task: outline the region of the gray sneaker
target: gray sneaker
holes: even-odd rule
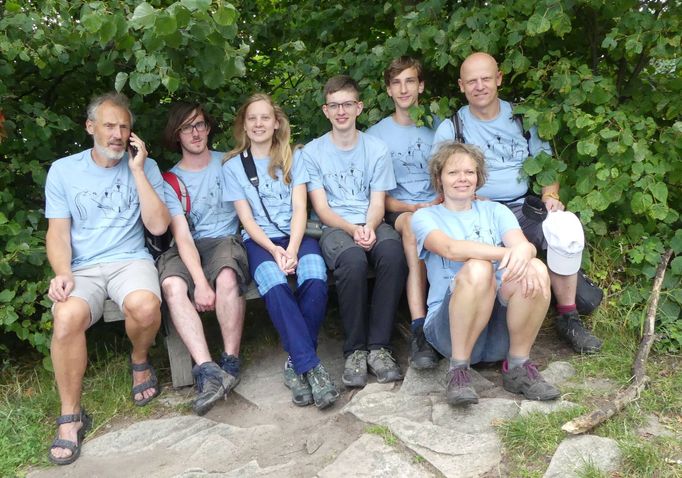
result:
[[[446,378],[447,382],[446,393],[446,400],[448,404],[455,406],[463,406],[478,403],[478,396],[473,388],[469,369],[465,366],[451,367],[447,373]]]
[[[313,393],[310,385],[307,379],[304,375],[297,375],[289,360],[287,360],[283,372],[284,382],[285,386],[291,390],[292,396],[292,401],[295,405],[303,407],[313,403]]]
[[[328,407],[334,403],[338,398],[339,394],[329,374],[321,362],[318,365],[306,373],[305,375],[312,389],[312,393],[316,407],[323,409]]]
[[[502,376],[503,378],[503,388],[508,391],[513,393],[522,394],[529,400],[552,400],[560,397],[560,391],[544,379],[537,369],[536,365],[529,360],[522,365],[509,370],[506,359],[503,364]]]
[[[363,350],[356,350],[346,358],[342,379],[345,386],[350,387],[364,387],[367,382],[367,360],[368,352]]]
[[[367,361],[368,369],[370,373],[376,376],[378,383],[385,383],[402,379],[403,376],[399,367],[389,350],[385,348],[381,348],[377,350],[370,350]]]
[[[192,374],[195,380],[195,385],[197,392],[197,396],[192,405],[193,411],[200,416],[208,412],[215,404],[220,399],[225,397],[226,390],[230,389],[235,378],[225,372],[214,362],[206,362],[200,365],[195,365],[192,370]]]

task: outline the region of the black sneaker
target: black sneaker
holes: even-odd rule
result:
[[[241,364],[240,358],[237,356],[228,354],[225,352],[223,352],[219,364],[221,369],[234,378],[230,388],[225,391],[226,395],[230,393],[232,389],[236,387],[239,383],[241,378],[240,370]]]
[[[439,359],[439,356],[435,349],[429,344],[424,334],[423,327],[419,327],[417,332],[412,334],[410,338],[410,366],[416,369],[432,369],[437,367]]]
[[[472,385],[471,376],[468,367],[464,366],[458,367],[451,367],[447,373],[446,378],[447,382],[446,393],[446,400],[448,404],[455,406],[463,406],[478,403],[478,397]]]
[[[560,391],[544,379],[537,369],[536,365],[529,360],[522,365],[509,369],[506,359],[503,363],[502,375],[503,379],[503,388],[510,392],[524,395],[526,399],[543,401],[548,400],[554,400],[560,396]]]
[[[589,330],[585,328],[581,321],[577,309],[559,316],[555,320],[555,328],[559,336],[568,342],[576,352],[584,354],[593,354],[599,352],[602,345],[602,341],[593,335]]]
[[[308,382],[312,390],[312,393],[316,407],[323,409],[332,405],[338,398],[339,394],[329,374],[321,362],[316,367],[305,373]]]
[[[375,375],[378,383],[385,383],[400,380],[403,378],[401,371],[392,354],[387,348],[380,348],[379,349],[370,351],[367,360],[367,365],[369,373]]]
[[[193,411],[200,416],[208,412],[215,404],[220,399],[225,397],[225,390],[233,385],[234,378],[221,369],[215,362],[206,362],[200,365],[195,365],[192,370],[192,374],[195,380],[195,385],[197,392],[197,396],[192,405]]]

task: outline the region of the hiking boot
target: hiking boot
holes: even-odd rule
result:
[[[239,383],[241,378],[240,370],[241,362],[239,357],[234,355],[227,354],[226,352],[223,352],[219,364],[221,369],[234,378],[229,388],[224,391],[226,395],[230,393]]]
[[[446,393],[446,399],[447,403],[453,406],[463,406],[478,403],[478,396],[473,388],[469,369],[464,365],[459,367],[451,367],[448,371],[446,377],[447,382]]]
[[[555,320],[555,327],[559,336],[568,342],[576,352],[584,354],[593,354],[599,352],[602,345],[602,341],[593,335],[589,330],[585,328],[581,321],[577,309],[559,316]]]
[[[320,409],[326,408],[333,404],[338,399],[339,394],[329,374],[321,362],[318,365],[305,374],[307,380],[311,387],[315,405]]]
[[[528,400],[554,400],[560,396],[560,391],[544,379],[539,372],[536,365],[529,360],[522,365],[509,370],[506,359],[503,363],[502,375],[503,379],[503,388],[507,391],[518,394],[523,394]]]
[[[364,387],[367,382],[367,360],[368,352],[363,350],[356,350],[346,358],[342,378],[344,385],[348,387]]]
[[[417,332],[412,334],[410,338],[410,366],[416,369],[432,369],[437,367],[439,359],[438,353],[435,350],[426,339],[424,334],[423,327],[419,327]]]
[[[370,351],[367,360],[368,369],[370,373],[376,376],[378,383],[385,383],[399,380],[403,378],[401,371],[392,354],[388,349],[384,348]]]
[[[214,362],[206,362],[200,365],[195,365],[192,370],[192,374],[195,380],[195,385],[197,392],[197,396],[192,404],[192,408],[195,413],[200,416],[208,412],[215,404],[215,402],[225,396],[225,390],[234,382],[234,378],[223,370]]]
[[[283,375],[285,386],[291,390],[293,403],[298,406],[306,406],[313,403],[313,395],[311,387],[307,379],[304,375],[297,375],[289,358],[285,364]]]

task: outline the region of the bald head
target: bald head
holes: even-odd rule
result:
[[[497,94],[497,89],[501,85],[502,75],[495,60],[491,55],[482,52],[478,52],[467,57],[460,67],[460,77],[458,81],[461,92],[465,94],[469,104],[470,110],[474,115],[482,119],[490,119],[495,117],[499,112],[499,102]]]

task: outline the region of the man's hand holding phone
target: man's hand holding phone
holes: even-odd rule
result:
[[[138,169],[143,169],[145,160],[147,156],[147,151],[144,143],[135,133],[131,132],[128,144],[129,154],[129,165],[131,170]]]

